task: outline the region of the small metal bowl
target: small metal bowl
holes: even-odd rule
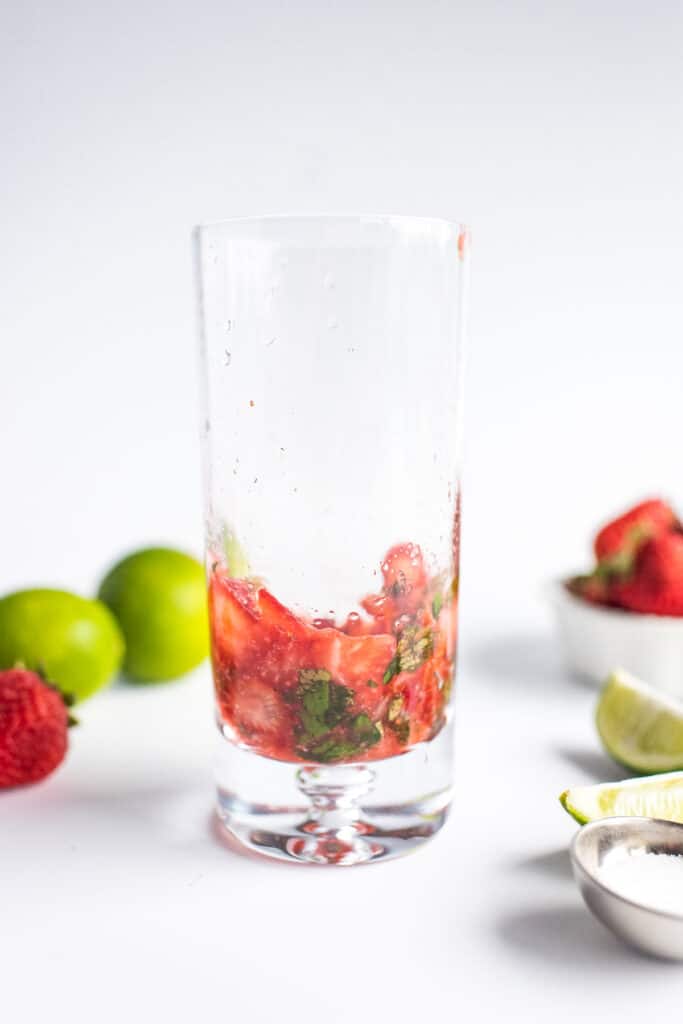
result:
[[[601,866],[609,856],[627,857],[648,852],[662,854],[683,854],[683,824],[643,817],[613,817],[599,820],[586,825],[574,836],[570,849],[574,875],[586,904],[593,914],[617,936],[632,946],[653,956],[673,960],[683,960],[683,914],[661,911],[620,895],[609,887],[608,878],[599,873]]]

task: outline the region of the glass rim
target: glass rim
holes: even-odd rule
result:
[[[197,223],[193,228],[193,233],[198,233],[217,228],[252,224],[256,227],[262,227],[272,223],[281,224],[287,222],[294,224],[295,222],[329,224],[337,223],[348,224],[378,224],[396,229],[407,229],[411,227],[432,228],[439,231],[447,230],[457,234],[470,234],[469,226],[461,221],[439,216],[382,213],[326,213],[322,214],[296,213],[274,213],[270,214],[247,215]]]

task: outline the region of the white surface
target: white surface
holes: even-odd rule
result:
[[[4,4],[0,29],[3,161],[0,332],[3,501],[0,559],[3,589],[42,581],[89,591],[109,561],[133,545],[159,540],[199,548],[200,514],[189,227],[198,220],[280,210],[391,211],[461,217],[473,226],[472,324],[464,514],[463,629],[456,815],[434,846],[406,862],[341,872],[289,869],[240,858],[219,845],[209,830],[211,714],[206,675],[157,691],[116,690],[87,706],[66,767],[48,784],[0,799],[0,929],[3,1015],[17,1024],[63,1015],[74,1022],[240,1018],[260,1020],[365,1016],[392,1020],[528,1018],[542,1008],[560,1022],[583,1013],[626,1021],[678,1009],[681,971],[639,958],[623,949],[586,914],[570,879],[565,849],[573,828],[555,798],[566,785],[618,775],[599,753],[591,722],[592,696],[552,668],[556,656],[538,594],[543,580],[585,561],[594,520],[653,490],[681,499],[683,312],[680,279],[683,203],[681,10],[669,3],[347,3],[237,4],[227,0],[101,4],[65,2]]]
[[[561,641],[569,666],[579,675],[600,688],[616,668],[624,669],[653,687],[679,699],[683,698],[683,619],[662,616],[634,614],[617,608],[595,606],[569,593],[561,581],[548,587],[548,598],[554,608]]]
[[[212,829],[209,756],[213,741],[207,673],[159,690],[116,689],[85,706],[67,765],[49,784],[2,796],[0,834],[3,989],[21,1022],[66,1001],[72,1021],[156,1018],[171,1021],[229,1018],[298,1020],[301,1015],[341,1022],[354,1013],[406,1022],[466,1014],[469,1019],[522,1019],[552,1008],[552,1020],[573,1020],[572,990],[597,1013],[609,1013],[618,999],[628,1019],[678,998],[681,973],[627,951],[589,916],[573,883],[566,846],[575,828],[556,800],[568,782],[619,777],[598,750],[590,722],[594,695],[558,674],[548,642],[535,634],[483,638],[471,634],[458,703],[457,791],[454,816],[439,837],[421,852],[392,864],[335,870],[281,865],[240,856],[222,844]]]

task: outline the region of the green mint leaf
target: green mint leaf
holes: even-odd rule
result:
[[[359,713],[353,720],[351,724],[351,730],[352,734],[357,741],[364,746],[371,746],[378,742],[381,738],[381,732],[377,726],[372,721],[366,713]]]
[[[351,690],[339,684],[331,683],[329,697],[329,708],[325,716],[325,720],[331,728],[343,721],[347,714],[350,705],[353,699],[353,694]]]
[[[353,694],[351,690],[332,681],[330,673],[322,669],[304,669],[299,674],[299,682],[295,694],[295,699],[299,706],[297,732],[298,739],[303,748],[318,743],[337,726],[348,722],[348,710],[353,700]],[[310,751],[304,750],[304,757]]]
[[[300,697],[304,710],[310,715],[322,719],[329,707],[330,701],[330,683],[324,680],[308,683],[301,687]]]
[[[299,714],[299,719],[301,730],[301,740],[307,742],[314,740],[327,733],[329,729],[326,723],[318,717],[310,713],[306,709],[302,709]]]
[[[304,752],[304,756],[311,760],[326,763],[337,761],[351,757],[359,751],[359,745],[348,740],[331,737],[318,744],[308,751]]]
[[[387,685],[395,676],[399,674],[400,668],[400,660],[398,654],[396,654],[389,663],[384,673],[382,681],[384,685]]]
[[[378,687],[378,684],[372,679],[368,679],[366,683],[366,684],[369,688],[373,688],[373,689]]]
[[[437,619],[443,607],[444,602],[444,598],[442,592],[437,592],[434,597],[431,605],[433,618]]]

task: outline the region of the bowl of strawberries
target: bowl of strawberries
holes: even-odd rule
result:
[[[554,590],[554,600],[561,637],[570,666],[582,676],[600,684],[615,667],[624,668],[666,692],[683,697],[683,525],[670,505],[658,498],[645,500],[603,526],[594,537],[595,564],[590,572],[559,581]]]

